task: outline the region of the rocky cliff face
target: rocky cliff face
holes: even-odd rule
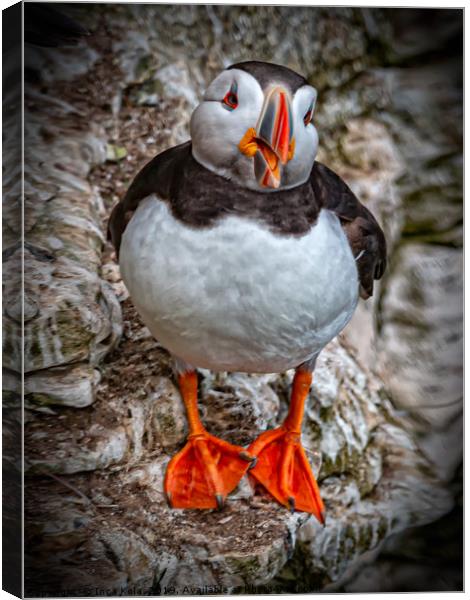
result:
[[[404,530],[432,522],[450,511],[454,500],[441,479],[451,480],[460,459],[459,437],[461,368],[460,249],[461,193],[458,56],[458,21],[447,11],[438,35],[429,40],[429,19],[414,20],[400,11],[242,7],[98,6],[68,10],[97,33],[73,49],[29,50],[25,61],[36,74],[25,91],[28,146],[25,192],[25,340],[27,593],[53,595],[67,590],[93,596],[100,590],[182,593],[185,587],[231,590],[303,591],[369,588],[355,574],[371,561]],[[243,481],[222,512],[171,511],[162,497],[163,468],[185,439],[186,422],[167,353],[141,323],[132,306],[103,233],[109,209],[123,193],[139,167],[160,150],[187,139],[189,116],[208,81],[226,64],[251,57],[283,63],[305,74],[320,92],[316,119],[321,138],[320,159],[339,172],[382,221],[391,249],[391,267],[374,300],[362,305],[345,333],[330,345],[320,357],[302,434],[328,509],[325,529],[301,513],[292,515]],[[259,432],[279,422],[285,412],[291,374],[258,376],[201,373],[201,414],[210,431],[235,443],[248,444]],[[7,292],[5,304],[6,388],[11,395],[18,388],[16,303]],[[7,288],[19,264],[13,235],[4,272]],[[446,456],[436,448],[450,446]]]

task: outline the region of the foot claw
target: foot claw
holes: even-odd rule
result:
[[[171,493],[164,493],[164,494],[166,501],[167,504],[170,509],[172,509],[171,497],[172,497]]]
[[[215,496],[217,504],[217,508],[218,510],[222,510],[224,506],[225,502],[225,501],[224,497],[220,494],[216,494]]]
[[[243,451],[239,453],[239,457],[243,460],[252,463],[257,458],[244,451]]]
[[[256,465],[258,461],[258,457],[254,456],[255,457],[252,457],[251,463],[248,469],[249,470],[253,469]]]

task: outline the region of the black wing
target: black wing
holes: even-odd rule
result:
[[[127,225],[141,201],[152,194],[156,194],[162,199],[169,199],[173,186],[177,183],[178,175],[191,152],[191,142],[187,142],[178,146],[169,149],[154,157],[136,176],[123,199],[114,207],[108,222],[108,237],[113,243],[118,258],[122,236]]]
[[[381,279],[386,267],[386,241],[383,231],[370,211],[363,205],[359,201],[347,185],[338,175],[321,163],[315,162],[311,174],[311,181],[315,194],[321,205],[335,213],[339,218],[349,241],[353,254],[356,258],[361,288],[361,297],[366,298],[372,296],[374,279]]]

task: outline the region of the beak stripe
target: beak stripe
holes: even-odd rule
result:
[[[288,111],[285,94],[282,91],[279,95],[279,107],[277,117],[277,122],[273,132],[274,142],[273,147],[278,153],[283,164],[287,162],[289,142],[291,132],[289,126]]]
[[[272,143],[272,135],[276,118],[276,106],[272,102],[268,102],[260,127],[258,135],[262,140],[271,145]]]

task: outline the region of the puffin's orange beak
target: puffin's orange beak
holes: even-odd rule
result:
[[[288,93],[283,87],[277,87],[271,90],[265,101],[256,129],[250,128],[240,142],[239,147],[242,153],[254,157],[254,167],[255,175],[261,185],[265,187],[279,188],[281,181],[281,171],[280,164],[285,165],[293,156],[295,148],[295,141],[293,137],[293,121],[291,101]]]

